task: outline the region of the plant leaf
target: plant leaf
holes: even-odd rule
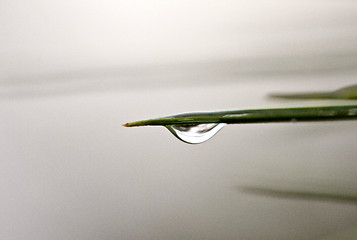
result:
[[[316,107],[294,108],[261,109],[228,111],[210,112],[188,113],[153,119],[138,121],[124,124],[123,126],[128,127],[160,125],[164,126],[171,125],[192,125],[212,123],[240,124],[247,123],[258,123],[281,122],[317,121],[326,121],[349,120],[353,120],[357,119],[357,105],[346,105],[344,106],[330,106]]]
[[[357,85],[352,85],[342,88],[338,89],[334,91],[326,92],[314,92],[292,93],[274,93],[269,95],[269,96],[274,98],[295,99],[307,99],[305,100],[312,99],[334,99],[349,100],[353,100],[357,99]]]

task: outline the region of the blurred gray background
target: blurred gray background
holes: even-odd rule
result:
[[[9,240],[48,239],[58,240],[131,239],[155,240],[160,239],[339,239],[346,237],[357,238],[357,214],[356,201],[341,201],[335,198],[285,197],[251,191],[246,188],[307,192],[357,197],[356,122],[342,122],[233,125],[227,126],[212,139],[200,145],[188,145],[177,140],[165,128],[153,127],[128,129],[121,126],[125,122],[186,112],[253,108],[347,104],[343,101],[280,101],[267,99],[266,95],[272,92],[283,92],[332,90],[357,82],[357,2],[348,0],[231,1],[175,0],[88,1],[2,0],[0,6],[0,238]]]

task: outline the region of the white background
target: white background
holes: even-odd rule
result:
[[[356,203],[278,198],[244,192],[243,187],[252,186],[357,196],[356,122],[300,123],[227,126],[211,140],[199,145],[189,145],[178,141],[163,128],[153,127],[128,129],[121,126],[124,122],[193,111],[333,104],[327,101],[271,101],[265,97],[269,92],[333,90],[356,82],[357,68],[357,4],[353,1],[257,1],[159,1],[87,1],[1,0],[0,8],[0,239],[40,239],[280,239],[323,239],[355,230],[357,225]]]

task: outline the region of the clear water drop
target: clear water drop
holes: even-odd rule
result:
[[[208,140],[212,137],[221,129],[227,124],[224,123],[210,123],[206,124],[186,125],[169,125],[165,126],[173,135],[184,142],[192,144],[196,144],[204,142]]]

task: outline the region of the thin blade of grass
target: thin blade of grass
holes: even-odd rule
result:
[[[193,113],[181,114],[167,117],[138,121],[124,124],[123,126],[128,127],[162,125],[164,126],[169,125],[190,125],[210,123],[242,124],[247,123],[259,123],[282,122],[316,121],[328,121],[351,120],[357,119],[357,105],[348,105],[346,106],[309,107],[301,108],[289,108],[267,109],[240,110],[232,111],[208,112]]]

